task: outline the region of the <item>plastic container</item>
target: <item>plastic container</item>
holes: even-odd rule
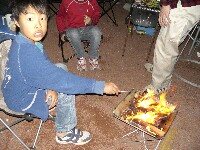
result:
[[[151,36],[153,36],[155,31],[155,28],[146,28],[148,27],[137,26],[136,28],[137,30],[141,30],[145,31],[145,34]]]

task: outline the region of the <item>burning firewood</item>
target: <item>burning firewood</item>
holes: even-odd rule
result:
[[[115,109],[119,112],[120,112],[121,120],[122,120],[129,124],[135,124],[139,126],[139,128],[143,128],[143,130],[146,130],[152,134],[157,136],[160,137],[164,136],[171,123],[175,116],[173,113],[175,111],[176,105],[169,104],[165,98],[166,94],[167,93],[163,93],[160,97],[155,96],[153,92],[145,90],[146,91],[139,91],[134,93],[134,95],[130,93],[126,98],[124,102],[122,102],[126,105],[119,105],[119,109]],[[121,111],[122,107],[124,111]],[[173,119],[171,118],[173,115]],[[166,130],[166,126],[168,127]],[[127,105],[127,107],[124,106]],[[128,101],[129,103],[126,102]]]

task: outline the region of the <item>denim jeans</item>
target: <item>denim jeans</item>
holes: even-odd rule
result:
[[[98,58],[99,56],[99,47],[101,39],[102,32],[101,34],[101,32],[97,26],[85,26],[87,27],[74,28],[70,28],[66,30],[66,35],[70,43],[76,54],[76,57],[79,58],[83,57],[86,58],[86,55],[85,50],[82,44],[81,40],[89,40],[90,42],[90,49],[88,53],[89,58],[91,59]]]
[[[75,104],[75,95],[69,95],[62,93],[58,93],[58,101],[56,111],[56,118],[55,120],[56,132],[60,133],[64,133],[74,128],[77,124],[77,120]],[[67,66],[66,66],[63,64],[56,64],[56,66],[61,68],[65,70],[66,71],[68,71]]]

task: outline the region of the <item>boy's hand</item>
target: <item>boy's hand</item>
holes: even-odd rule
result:
[[[84,19],[85,25],[90,25],[92,22],[92,20],[89,16],[85,15],[84,14]]]
[[[58,96],[57,92],[51,90],[47,90],[46,98],[46,102],[48,102],[49,98],[51,98],[51,104],[49,105],[49,109],[53,108],[57,103],[58,101]]]
[[[105,85],[104,89],[104,93],[109,94],[114,94],[118,95],[118,94],[120,91],[116,85],[114,83],[110,82],[106,82]]]

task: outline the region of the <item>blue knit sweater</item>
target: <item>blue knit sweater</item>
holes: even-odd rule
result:
[[[2,90],[5,102],[9,108],[17,112],[22,112],[20,111],[31,113],[39,117],[43,120],[46,120],[48,116],[48,106],[45,101],[46,94],[46,90],[52,90],[63,93],[70,94],[83,94],[90,93],[103,94],[103,90],[105,85],[105,81],[97,81],[93,79],[85,78],[79,76],[65,71],[63,69],[56,67],[48,58],[44,51],[43,53],[43,48],[42,43],[39,47],[32,43],[27,39],[21,35],[17,35],[13,42],[8,56],[8,60],[6,65],[5,76],[4,80],[2,84]]]

